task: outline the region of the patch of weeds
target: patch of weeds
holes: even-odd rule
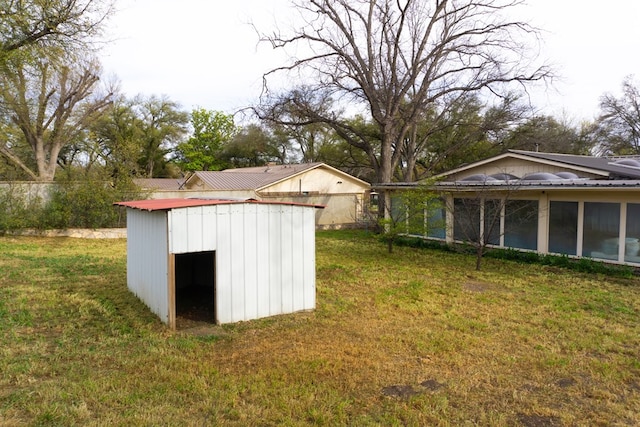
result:
[[[196,338],[199,342],[204,343],[215,343],[221,341],[222,341],[226,338],[225,336],[210,334],[212,335],[200,335],[196,336]]]
[[[317,276],[327,281],[334,280],[344,280],[349,277],[353,276],[351,272],[349,272],[346,266],[339,264],[334,263],[332,264],[320,266],[317,270]]]
[[[192,350],[198,346],[198,340],[190,336],[182,335],[177,335],[168,340],[170,344],[177,349],[182,350]]]
[[[422,300],[422,296],[426,287],[426,283],[424,281],[412,280],[398,286],[386,288],[381,291],[381,295],[387,300],[396,301],[403,301],[413,303],[418,302]]]
[[[10,328],[16,326],[32,326],[33,322],[33,317],[30,311],[25,307],[28,302],[24,299],[19,303],[14,301],[11,310],[7,305],[6,301],[3,297],[0,301],[0,330]]]
[[[0,326],[12,328],[0,334],[0,374],[0,413],[20,425],[86,425],[102,421],[115,425],[497,425],[638,425],[640,415],[628,409],[640,407],[638,380],[640,343],[638,278],[612,280],[609,276],[578,274],[560,267],[518,264],[508,261],[486,263],[484,272],[469,275],[470,256],[398,246],[392,256],[384,256],[386,247],[365,234],[337,232],[317,235],[317,311],[178,332],[169,331],[126,287],[126,241],[87,242],[79,239],[0,238],[0,248],[11,256],[0,261],[0,280],[15,276],[21,280],[0,288]],[[391,394],[419,392],[406,398],[385,396],[383,387]],[[29,327],[12,327],[14,322],[30,322]]]
[[[562,368],[566,367],[570,364],[570,360],[568,357],[562,356],[555,354],[548,354],[547,356],[540,360],[541,365],[546,368]]]
[[[465,341],[460,339],[453,340],[451,334],[435,333],[426,333],[423,337],[415,338],[414,340],[414,344],[417,354],[430,356],[432,355],[437,356],[454,353],[462,349],[466,346]]]
[[[344,296],[334,288],[323,286],[317,287],[317,297],[320,302],[316,309],[321,315],[343,313],[347,312],[353,308],[355,303]]]
[[[376,233],[369,230],[355,229],[342,229],[340,230],[326,230],[318,231],[316,234],[317,237],[322,239],[325,238],[333,240],[345,240],[350,241],[366,239],[375,239]]]

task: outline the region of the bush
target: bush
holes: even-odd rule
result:
[[[47,197],[34,196],[30,194],[30,184],[10,184],[4,187],[0,187],[0,233],[28,228],[47,229],[124,227],[126,223],[125,212],[123,208],[114,207],[113,203],[119,201],[144,198],[144,194],[129,180],[121,182],[114,186],[104,181],[92,180],[84,181],[66,181],[51,185]]]
[[[0,233],[25,228],[36,228],[40,225],[39,221],[42,203],[41,197],[29,197],[28,188],[18,184],[11,184],[4,188],[0,188]]]
[[[113,206],[114,202],[140,197],[139,192],[131,185],[122,184],[118,186],[112,186],[102,181],[88,181],[61,182],[50,194],[49,202],[43,207],[42,222],[45,228],[94,228],[125,227],[125,219],[122,211]]]
[[[595,274],[599,274],[616,277],[632,277],[636,271],[633,267],[622,265],[611,264],[587,258],[574,259],[566,255],[539,254],[535,252],[525,251],[521,251],[511,248],[492,248],[483,255],[488,258],[506,260],[521,263],[545,265],[568,269],[585,273]],[[475,254],[475,250],[471,245],[458,244],[452,247],[441,241],[425,239],[420,237],[402,236],[396,242],[397,245],[440,250],[457,253],[471,255]]]

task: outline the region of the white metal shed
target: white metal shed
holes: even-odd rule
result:
[[[116,204],[127,207],[127,287],[136,295],[164,322],[175,330],[177,312],[184,303],[200,303],[203,310],[209,307],[208,321],[219,323],[229,323],[306,310],[315,309],[315,209],[323,206],[273,202],[193,199],[162,199],[121,202]]]

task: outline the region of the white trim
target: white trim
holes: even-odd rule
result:
[[[627,201],[620,202],[620,212],[619,233],[618,262],[625,262],[626,240],[626,233],[627,211]]]
[[[584,230],[584,200],[580,200],[582,201],[578,201],[577,224],[576,249],[576,255],[583,257]]]

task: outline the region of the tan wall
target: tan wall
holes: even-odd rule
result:
[[[602,175],[598,175],[579,170],[574,167],[560,167],[552,165],[548,165],[543,163],[511,158],[505,158],[493,162],[470,169],[464,171],[446,178],[446,181],[458,180],[471,175],[478,174],[483,174],[490,175],[498,173],[508,173],[519,177],[523,177],[528,174],[540,172],[554,173],[564,171],[570,171],[575,173],[582,178],[593,178],[602,177]]]
[[[362,220],[363,199],[365,200],[364,192],[360,194],[332,194],[326,195],[294,196],[272,195],[266,194],[258,195],[252,191],[194,191],[184,190],[182,191],[158,191],[151,194],[149,198],[156,199],[200,197],[207,198],[240,199],[255,198],[253,199],[268,201],[281,201],[326,206],[325,208],[316,210],[316,225],[330,227],[356,224]]]
[[[562,201],[577,201],[600,202],[615,202],[619,203],[623,202],[636,203],[640,203],[640,188],[633,190],[604,188],[600,187],[597,191],[592,190],[576,191],[559,191],[555,190],[547,191],[546,193],[549,200]]]
[[[263,197],[262,200],[267,201],[274,200],[319,205],[325,206],[325,209],[316,209],[316,226],[325,227],[335,227],[355,225],[359,223],[363,220],[363,204],[364,196],[352,194],[334,194],[330,195],[309,196],[291,197]]]
[[[363,193],[369,189],[369,184],[365,185],[348,177],[343,177],[321,168],[316,168],[277,184],[270,186],[261,192],[262,194],[273,193],[285,193],[314,192],[323,194]]]
[[[254,191],[246,190],[231,191],[209,190],[201,191],[203,190],[178,190],[174,191],[158,190],[149,194],[151,199],[187,198],[209,198],[232,199],[258,199],[259,197]]]

